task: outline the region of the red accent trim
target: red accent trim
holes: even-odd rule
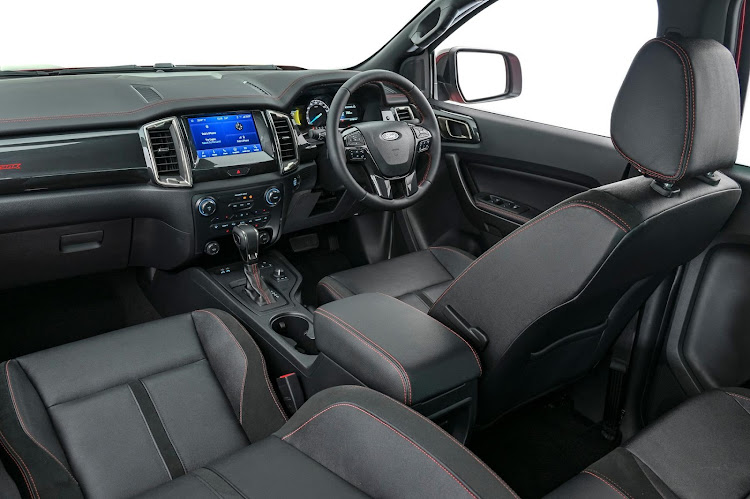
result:
[[[283,379],[294,375],[297,373],[289,373],[284,375],[283,375],[279,377],[279,379]]]
[[[15,164],[4,164],[0,165],[0,170],[20,170],[21,168],[21,163],[17,163]]]
[[[743,2],[741,18],[740,22],[739,35],[736,57],[736,66],[738,70],[740,65],[742,49],[745,21],[745,14],[747,5],[747,1]]]

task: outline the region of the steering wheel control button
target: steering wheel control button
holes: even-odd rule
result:
[[[198,211],[201,215],[205,217],[212,216],[217,210],[217,204],[215,199],[211,197],[207,197],[199,200],[197,204]]]
[[[418,126],[411,127],[414,131],[415,137],[418,139],[424,139],[431,138],[432,136],[430,132],[426,129],[422,127]]]
[[[365,140],[363,135],[360,131],[356,131],[345,136],[344,141],[346,147],[352,147],[365,146]]]
[[[354,149],[349,149],[346,152],[348,161],[364,161],[366,158],[366,151],[362,148],[356,148]]]
[[[204,251],[207,255],[211,256],[214,256],[218,254],[220,250],[220,244],[215,241],[209,241],[206,245],[205,244]]]
[[[418,142],[417,148],[417,152],[424,152],[430,149],[430,139],[423,139]]]
[[[249,173],[250,169],[249,167],[243,167],[241,168],[230,168],[228,171],[228,175],[231,177],[245,176]]]
[[[281,191],[275,187],[270,187],[265,193],[265,200],[268,205],[272,207],[276,206],[281,200],[282,196]]]

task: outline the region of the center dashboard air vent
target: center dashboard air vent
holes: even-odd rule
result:
[[[281,174],[289,173],[295,170],[299,164],[298,149],[295,130],[290,119],[287,115],[273,111],[268,111],[268,115],[274,131],[274,140],[278,154],[279,165]]]
[[[400,107],[393,108],[398,121],[408,121],[414,119],[413,109],[409,106],[404,106]]]
[[[185,146],[181,136],[177,118],[167,118],[144,125],[140,131],[141,140],[147,164],[157,184],[166,187],[192,187],[192,173]]]

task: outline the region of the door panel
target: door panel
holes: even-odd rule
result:
[[[449,103],[431,101],[441,124],[443,157],[443,169],[447,170],[452,191],[441,190],[441,196],[429,196],[426,201],[406,211],[415,249],[448,240],[468,251],[481,251],[535,216],[569,197],[594,187],[620,180],[626,172],[627,163],[615,150],[608,138],[495,114]],[[460,206],[462,217],[446,210],[449,204],[453,210]],[[452,122],[453,130],[446,130],[446,118]],[[443,223],[436,224],[434,218],[437,214]],[[446,196],[453,198],[449,203]]]

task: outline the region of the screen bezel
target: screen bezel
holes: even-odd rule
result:
[[[215,112],[185,115],[181,119],[184,134],[185,134],[193,163],[193,169],[228,168],[246,166],[250,167],[269,162],[276,163],[273,138],[263,112],[256,110],[234,110],[223,112]],[[198,151],[190,130],[189,119],[213,116],[237,115],[238,114],[251,114],[253,119],[260,142],[262,151],[207,158],[199,158]]]

